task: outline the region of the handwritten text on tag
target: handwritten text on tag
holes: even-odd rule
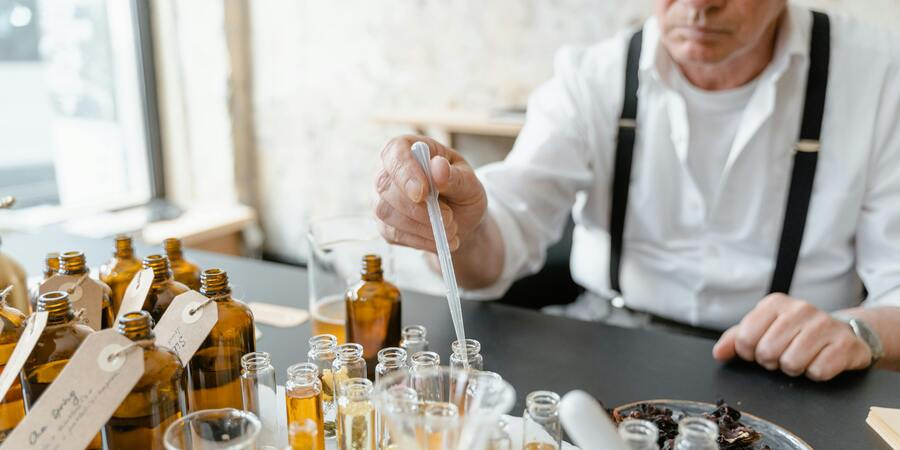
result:
[[[7,392],[15,381],[35,346],[40,336],[47,324],[49,313],[45,311],[40,312],[36,312],[28,319],[26,327],[19,339],[14,350],[6,364],[0,377],[0,399],[5,398]]]
[[[1,449],[81,450],[86,447],[139,380],[144,370],[143,350],[139,347],[129,345],[133,342],[113,330],[109,329],[94,333],[88,336],[56,379],[44,392],[38,402],[7,438]]]
[[[176,352],[185,367],[193,355],[199,348],[217,322],[218,316],[218,310],[215,302],[195,291],[189,291],[175,297],[154,329],[156,345],[168,348]]]
[[[101,329],[101,322],[103,302],[104,288],[99,282],[88,277],[77,286],[77,283],[81,277],[80,275],[55,275],[50,278],[41,284],[39,290],[41,294],[52,291],[64,291],[69,292],[69,298],[74,311],[84,308],[86,312],[87,325],[96,330]]]
[[[117,320],[127,313],[132,312],[140,311],[142,308],[150,291],[154,277],[153,269],[147,268],[140,271],[133,277],[126,290],[119,310]]]

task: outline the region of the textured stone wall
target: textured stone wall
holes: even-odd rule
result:
[[[531,89],[551,75],[552,54],[561,44],[590,43],[637,24],[650,13],[651,0],[345,0],[255,0],[250,3],[253,64],[253,89],[260,217],[267,236],[267,249],[287,257],[302,257],[304,225],[309,218],[368,208],[373,198],[372,185],[378,152],[389,137],[408,130],[375,124],[370,118],[378,111],[410,109],[491,109],[523,105]],[[900,0],[820,0],[803,2],[824,9],[846,12],[883,26],[900,28]]]

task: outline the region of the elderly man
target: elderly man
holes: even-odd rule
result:
[[[786,0],[656,0],[655,14],[638,33],[628,33],[586,48],[560,50],[555,61],[555,75],[530,97],[526,123],[508,159],[474,172],[459,153],[425,137],[407,136],[394,139],[383,149],[376,210],[383,236],[393,243],[435,251],[423,199],[427,192],[426,177],[409,152],[415,140],[427,141],[432,151],[431,169],[440,197],[460,285],[484,296],[499,296],[516,278],[540,269],[548,246],[559,238],[570,209],[576,221],[571,264],[574,279],[592,294],[589,302],[619,305],[608,316],[645,317],[644,325],[675,323],[724,331],[712,352],[719,361],[739,357],[788,374],[824,381],[842,372],[872,366],[900,367],[900,126],[900,45],[896,37],[851,21],[786,4]]]

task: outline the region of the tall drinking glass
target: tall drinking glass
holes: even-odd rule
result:
[[[262,427],[260,421],[252,413],[231,408],[203,410],[186,415],[172,424],[166,431],[164,437],[164,444],[167,450],[254,450]]]
[[[311,220],[308,231],[309,257],[308,271],[309,283],[309,307],[312,319],[312,335],[331,334],[337,337],[339,345],[346,342],[344,297],[348,286],[358,281],[360,276],[360,262],[365,254],[376,254],[380,256],[385,279],[391,280],[394,274],[391,248],[379,235],[375,220],[368,216],[348,215]]]

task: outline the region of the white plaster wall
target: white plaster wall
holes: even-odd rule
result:
[[[303,257],[303,234],[308,218],[369,208],[374,195],[372,185],[379,150],[389,137],[407,130],[374,124],[370,117],[377,111],[401,109],[490,109],[523,105],[530,91],[551,74],[552,54],[565,43],[591,43],[637,23],[649,14],[653,0],[340,0],[254,0],[251,4],[255,120],[259,166],[260,213],[270,251],[291,257]],[[900,28],[900,0],[803,0],[804,4],[854,14],[879,25]]]

